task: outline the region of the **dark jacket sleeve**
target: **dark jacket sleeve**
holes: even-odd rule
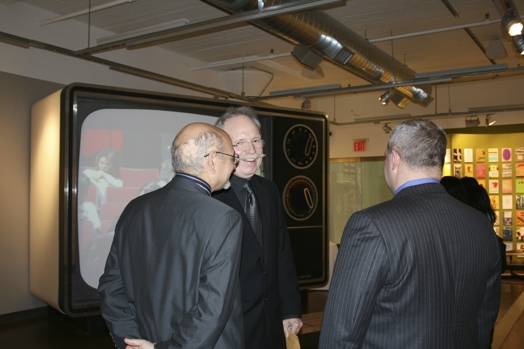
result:
[[[279,249],[278,258],[278,279],[281,308],[283,320],[293,318],[302,318],[301,300],[297,274],[289,234],[284,210],[280,195],[276,195],[275,199],[278,203],[276,208],[278,216]],[[274,189],[278,194],[276,184]]]
[[[100,279],[98,289],[100,296],[100,306],[102,315],[106,322],[116,347],[121,349],[125,348],[124,338],[141,338],[136,318],[134,309],[131,302],[129,302],[124,289],[117,256],[115,242],[113,242],[103,274]]]

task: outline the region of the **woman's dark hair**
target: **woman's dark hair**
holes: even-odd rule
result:
[[[445,176],[441,178],[440,182],[444,187],[449,194],[464,203],[469,205],[468,196],[466,190],[463,184],[459,178],[452,176]]]
[[[466,189],[470,206],[478,210],[486,215],[490,220],[493,225],[496,219],[496,215],[491,205],[491,201],[489,195],[484,187],[478,185],[473,185],[466,187]]]
[[[478,180],[472,177],[469,177],[465,176],[467,177],[462,177],[460,180],[465,188],[469,187],[467,186],[472,186],[479,185]]]
[[[121,179],[120,172],[120,159],[119,152],[112,148],[105,148],[101,150],[96,154],[95,163],[95,168],[99,171],[98,165],[99,167],[99,161],[102,157],[106,158],[110,165],[110,170],[109,168],[108,174],[118,179]]]

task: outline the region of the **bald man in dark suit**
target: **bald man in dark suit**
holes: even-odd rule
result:
[[[231,140],[225,132],[209,124],[195,123],[184,127],[174,140],[172,151],[173,167],[177,175],[164,187],[139,197],[129,203],[119,219],[104,273],[100,279],[101,310],[117,348],[163,349],[171,348],[244,349],[241,297],[239,280],[240,252],[242,237],[242,222],[239,213],[211,197],[211,192],[229,186],[229,177],[239,159],[233,151]]]
[[[440,182],[446,149],[446,133],[430,120],[410,120],[397,125],[388,142],[384,171],[387,184],[395,197],[391,200],[353,214],[346,225],[336,263],[324,315],[319,348],[326,349],[372,348],[377,349],[489,349],[500,302],[500,276],[501,260],[495,235],[487,216],[450,196]]]

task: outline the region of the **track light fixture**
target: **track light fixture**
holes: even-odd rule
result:
[[[517,35],[512,38],[513,45],[515,46],[516,50],[519,54],[524,55],[524,35]]]
[[[468,127],[477,127],[480,125],[480,121],[478,117],[479,116],[469,116],[465,118],[465,126]]]
[[[485,125],[486,127],[491,126],[496,123],[496,120],[492,119],[491,118],[491,114],[487,114],[489,115],[486,115],[485,121]]]
[[[309,98],[304,98],[306,99],[302,102],[301,107],[302,110],[310,110],[311,108],[311,98],[307,97]]]
[[[392,131],[392,128],[387,124],[389,123],[385,123],[382,128],[385,133],[388,134]]]
[[[379,100],[384,106],[387,105],[392,95],[390,90],[388,88],[379,98]]]
[[[512,13],[508,11],[504,14],[504,15],[502,19],[502,24],[504,28],[509,34],[510,36],[514,36],[519,35],[522,33],[523,25],[519,18]]]

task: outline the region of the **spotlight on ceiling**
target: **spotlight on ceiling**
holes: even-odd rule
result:
[[[511,14],[508,10],[504,15],[502,19],[502,24],[504,28],[509,34],[510,36],[514,36],[519,35],[522,33],[523,25],[519,18],[512,13]]]
[[[524,35],[517,35],[512,38],[513,45],[515,46],[516,50],[519,54],[524,55]]]
[[[385,133],[388,134],[392,131],[392,128],[387,124],[389,123],[385,123],[382,128]]]
[[[496,120],[492,119],[491,118],[491,114],[487,114],[489,115],[486,115],[485,124],[486,127],[491,126],[496,123]]]
[[[379,98],[379,100],[382,104],[383,105],[387,105],[392,95],[390,90],[388,88]]]
[[[302,102],[301,107],[302,110],[310,110],[311,108],[311,98],[307,97],[309,98],[304,98],[306,99]]]
[[[478,117],[479,116],[468,116],[470,117],[466,117],[465,122],[465,126],[468,127],[477,127],[480,125],[480,121]]]

